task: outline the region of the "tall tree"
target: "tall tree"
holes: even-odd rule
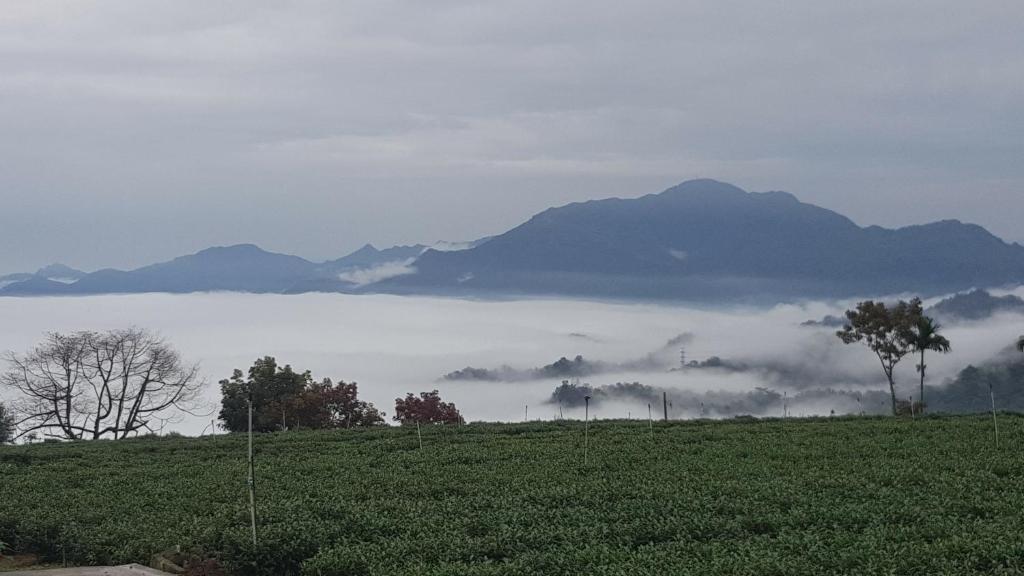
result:
[[[913,335],[913,328],[923,313],[921,300],[916,298],[909,302],[902,301],[891,307],[881,302],[867,301],[859,303],[855,309],[846,312],[847,323],[842,330],[837,332],[837,336],[846,344],[862,342],[877,355],[889,384],[893,416],[898,413],[894,374],[895,366],[914,349],[911,343]]]
[[[275,358],[268,356],[256,360],[249,369],[246,377],[241,370],[235,369],[231,378],[220,381],[222,396],[222,406],[219,415],[223,428],[234,433],[248,430],[248,403],[251,397],[253,405],[253,430],[259,432],[268,432],[288,428],[288,414],[295,407],[293,403],[312,381],[310,372],[295,372],[290,365],[278,366]]]
[[[0,444],[5,444],[9,442],[14,438],[15,430],[14,417],[8,410],[4,404],[0,402]]]
[[[927,366],[925,362],[926,352],[931,351],[942,353],[948,353],[951,349],[951,342],[940,333],[941,325],[932,318],[921,314],[912,328],[910,338],[910,343],[916,353],[920,353],[920,363],[916,366],[920,376],[920,385],[919,400],[922,411],[926,408],[924,392]]]
[[[0,375],[0,385],[14,392],[16,401],[18,436],[39,432],[48,437],[73,440],[78,439],[122,438],[145,431],[155,432],[165,424],[180,421],[184,413],[193,414],[201,405],[200,391],[204,383],[198,378],[198,366],[185,364],[171,346],[155,334],[138,328],[101,332],[51,333],[40,346],[23,355],[11,353],[7,355],[8,371]]]

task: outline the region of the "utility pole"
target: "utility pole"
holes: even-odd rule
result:
[[[585,396],[585,432],[584,455],[584,464],[586,467],[588,460],[589,434],[589,402],[591,398],[590,396]]]
[[[668,409],[667,392],[663,390],[663,403],[664,417],[664,421],[668,422]]]
[[[253,396],[250,390],[248,406],[248,459],[249,463],[248,472],[248,482],[250,506],[252,541],[254,547],[257,547],[257,518],[255,488],[254,460],[253,441]]]
[[[999,445],[998,423],[997,418],[996,407],[993,387],[990,379],[989,384],[990,394],[992,413],[994,428],[994,444],[996,449],[998,449]]]

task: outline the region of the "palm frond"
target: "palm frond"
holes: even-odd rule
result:
[[[943,353],[948,353],[951,349],[951,343],[946,337],[940,334],[942,328],[941,324],[930,317],[921,315],[918,319],[911,332],[909,341],[915,350],[920,351],[933,351]]]

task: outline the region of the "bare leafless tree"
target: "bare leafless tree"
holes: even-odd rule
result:
[[[175,350],[160,337],[146,330],[132,328],[105,332],[50,333],[44,342],[26,354],[7,354],[8,370],[0,376],[0,384],[13,392],[16,398],[13,405],[19,437],[37,431],[48,437],[67,439],[123,438],[142,432],[151,432],[202,408],[200,394],[204,382],[199,378],[197,365],[186,365]]]

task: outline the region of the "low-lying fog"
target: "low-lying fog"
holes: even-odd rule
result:
[[[160,294],[54,298],[0,298],[0,351],[26,352],[49,331],[94,330],[135,326],[152,329],[166,337],[188,360],[201,362],[211,405],[219,400],[218,380],[230,376],[233,368],[247,369],[255,358],[268,354],[298,369],[310,369],[315,377],[358,381],[361,395],[392,416],[395,398],[407,393],[439,389],[443,398],[455,402],[468,420],[522,420],[527,404],[531,420],[557,418],[560,406],[549,399],[564,377],[543,377],[536,369],[578,355],[600,367],[579,380],[594,387],[635,382],[669,391],[675,418],[700,416],[702,393],[723,391],[726,398],[765,387],[788,395],[790,415],[828,414],[887,408],[857,406],[855,396],[793,399],[801,390],[818,389],[865,391],[886,389],[877,359],[863,346],[844,346],[834,335],[835,328],[799,326],[806,320],[841,314],[852,302],[777,306],[771,309],[697,309],[678,306],[562,300],[477,301],[415,297],[321,294],[279,296],[216,293],[183,295]],[[1023,331],[1021,315],[947,326],[945,332],[954,345],[951,355],[929,355],[929,382],[936,386],[970,363],[982,362],[998,354]],[[647,399],[607,400],[591,407],[599,418],[647,417]],[[510,381],[445,380],[443,375],[468,367],[500,371],[504,365]],[[897,370],[901,398],[916,391],[915,359],[907,357]],[[678,370],[681,346],[688,362],[717,357],[744,369],[698,368]],[[733,412],[781,416],[777,404],[752,405],[736,402]],[[175,427],[184,433],[199,434],[216,414],[203,418],[191,418]],[[582,408],[562,406],[565,417],[582,417]],[[724,417],[727,400],[704,414]]]

